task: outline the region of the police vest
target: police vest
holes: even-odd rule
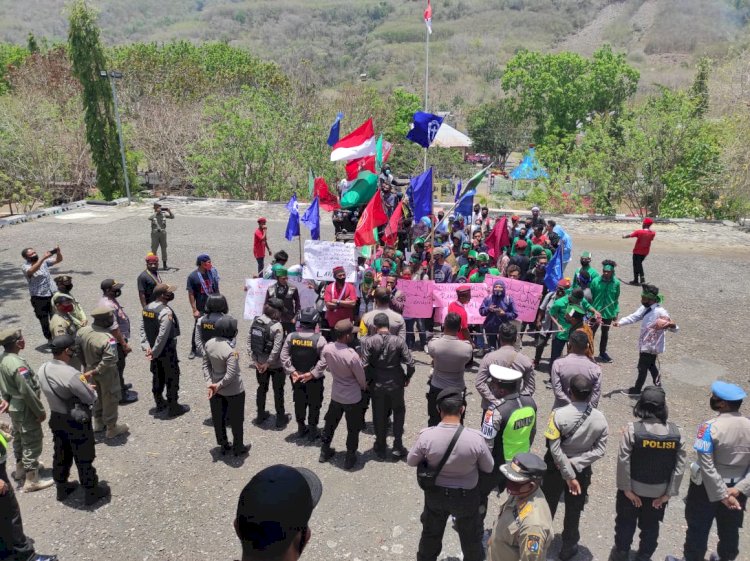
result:
[[[252,353],[257,357],[270,355],[273,348],[273,337],[271,334],[271,326],[275,323],[270,320],[266,323],[259,315],[253,322],[250,329],[250,345]]]
[[[310,372],[318,362],[319,356],[317,348],[320,335],[316,333],[314,334],[303,334],[295,332],[290,335],[290,354],[292,365],[297,372],[304,373]]]
[[[165,304],[160,304],[154,308],[150,308],[150,305],[143,309],[142,313],[144,330],[148,342],[151,347],[153,347],[156,341],[160,328],[159,316],[161,312],[165,307]]]
[[[634,422],[634,439],[630,463],[631,467],[630,472],[631,479],[646,484],[663,484],[669,482],[677,461],[680,439],[680,433],[674,424],[668,423],[669,434],[661,436],[654,435],[645,429],[644,422]]]
[[[212,312],[203,317],[200,323],[200,336],[201,340],[204,345],[211,339],[217,336],[216,329],[216,323],[225,315],[220,312]]]
[[[536,425],[536,411],[532,405],[524,405],[519,396],[510,396],[509,400],[502,399],[499,405],[491,404],[484,416],[481,431],[484,437],[488,439],[494,439],[493,448],[493,456],[496,462],[500,461],[504,463],[511,461],[516,454],[529,452],[531,445],[531,437]],[[494,416],[496,410],[503,420],[500,429],[495,427]]]

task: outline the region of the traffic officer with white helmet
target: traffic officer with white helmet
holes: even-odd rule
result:
[[[484,413],[481,431],[493,456],[494,468],[490,475],[480,474],[480,489],[482,496],[480,511],[483,521],[486,514],[489,494],[496,489],[501,493],[505,488],[506,482],[500,471],[500,467],[509,462],[518,454],[529,452],[536,432],[536,403],[531,396],[520,394],[520,388],[522,373],[514,369],[491,363],[489,367],[490,378],[489,387],[495,399]]]
[[[553,535],[552,518],[545,496],[540,487],[547,465],[540,457],[532,453],[523,453],[515,456],[512,461],[501,466],[500,470],[507,481],[506,485],[507,497],[506,501],[502,506],[488,546],[487,558],[491,561],[543,561],[547,559],[546,554],[551,544]]]
[[[750,420],[739,412],[742,402],[748,394],[738,385],[716,380],[711,387],[710,406],[719,416],[700,424],[694,445],[697,455],[697,463],[691,464],[691,481],[687,496],[685,510],[687,529],[684,551],[684,561],[703,561],[707,548],[708,536],[715,518],[719,537],[717,553],[710,556],[711,561],[733,561],[739,557],[739,530],[742,526],[744,511],[750,489]]]
[[[318,426],[323,401],[325,362],[321,357],[321,353],[326,344],[325,340],[315,329],[320,320],[320,315],[314,307],[302,309],[299,318],[300,328],[287,336],[283,344],[280,357],[283,369],[291,379],[296,422],[298,426],[297,438],[302,438],[306,436],[311,443],[321,435]]]

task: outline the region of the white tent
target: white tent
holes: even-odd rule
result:
[[[443,123],[440,127],[430,147],[441,147],[445,148],[462,147],[470,147],[472,144],[472,140],[466,135],[460,132],[447,124]]]

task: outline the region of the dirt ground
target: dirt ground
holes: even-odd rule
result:
[[[131,426],[130,436],[113,442],[98,442],[96,468],[113,489],[112,501],[94,510],[84,508],[80,494],[63,504],[55,501],[53,489],[19,496],[26,532],[35,539],[39,552],[55,552],[64,560],[227,560],[239,558],[239,547],[231,525],[240,488],[260,469],[276,462],[309,467],[320,476],[325,490],[311,521],[312,539],[303,560],[413,560],[419,539],[422,498],[412,469],[403,464],[375,462],[372,434],[362,434],[359,464],[353,472],[344,472],[342,453],[331,464],[318,464],[319,447],[295,442],[293,424],[281,431],[252,426],[256,381],[247,359],[241,361],[247,393],[246,435],[253,448],[246,460],[224,459],[216,451],[212,429],[203,422],[210,415],[199,362],[189,360],[190,307],[183,287],[199,253],[208,252],[221,276],[221,287],[235,316],[242,317],[244,279],[256,272],[250,244],[257,216],[267,216],[272,249],[286,249],[296,263],[299,244],[282,239],[287,217],[283,206],[258,204],[170,203],[178,217],[169,223],[169,264],[174,268],[162,277],[179,288],[174,304],[184,328],[178,343],[182,369],[181,398],[193,408],[188,415],[169,421],[153,418],[148,363],[138,349],[129,357],[126,377],[140,394],[141,401],[121,408],[120,418]],[[666,308],[681,327],[680,333],[668,335],[667,352],[659,358],[672,419],[682,427],[690,444],[698,423],[709,417],[708,386],[719,377],[750,388],[746,311],[749,307],[750,236],[725,226],[687,224],[656,226],[657,236],[645,266],[647,279],[662,289]],[[65,259],[54,272],[73,274],[75,294],[89,312],[100,296],[99,283],[108,276],[125,283],[122,300],[137,333],[140,326],[136,282],[149,248],[148,204],[122,208],[87,208],[0,230],[0,261],[4,272],[0,280],[0,326],[21,326],[27,337],[25,356],[36,370],[49,356],[34,349],[44,342],[29,302],[26,283],[20,272],[20,250],[29,245],[42,252],[59,242]],[[632,401],[617,392],[634,382],[638,326],[613,330],[609,350],[616,362],[604,366],[604,396],[600,405],[610,424],[607,456],[594,465],[594,479],[581,524],[581,550],[575,560],[605,560],[613,543],[616,451],[620,429],[631,417]],[[629,281],[631,241],[620,238],[633,224],[570,221],[559,221],[573,236],[575,262],[583,249],[593,251],[595,264],[608,257],[619,262],[618,276]],[[426,422],[426,384],[430,369],[427,356],[419,351],[417,373],[407,391],[406,445],[410,445]],[[688,479],[684,479],[681,496],[669,503],[655,560],[670,554],[680,555],[685,532],[683,501]],[[481,409],[473,386],[475,372],[466,372],[469,387],[467,425],[478,428]],[[538,372],[537,395],[540,423],[548,417],[553,395],[542,385],[546,372]],[[456,533],[447,527],[441,561],[462,559]],[[623,284],[621,302],[622,315],[636,310],[640,290]],[[750,532],[742,533],[740,559],[750,559]],[[51,437],[46,429],[43,461],[51,466]],[[244,355],[249,321],[240,321],[240,347]],[[497,511],[498,499],[493,497],[486,524],[489,528]],[[339,428],[334,446],[343,451],[345,430]],[[330,222],[324,214],[323,239],[331,238]],[[533,449],[542,454],[544,442],[539,434]],[[554,559],[560,545],[557,537],[549,558]],[[558,514],[554,529],[561,531],[562,516]],[[287,385],[287,411],[293,410]],[[325,412],[331,384],[326,382]],[[713,531],[710,548],[717,542]],[[523,351],[531,357],[532,346]]]

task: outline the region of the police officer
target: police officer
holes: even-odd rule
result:
[[[281,350],[281,362],[285,372],[291,378],[296,421],[298,426],[297,438],[306,437],[313,443],[320,435],[318,426],[323,399],[325,364],[321,357],[321,353],[326,343],[325,339],[314,331],[320,320],[320,315],[313,307],[302,309],[299,319],[300,329],[287,336]]]
[[[244,444],[244,421],[245,391],[240,371],[239,354],[230,342],[237,336],[237,320],[228,315],[224,315],[216,322],[213,336],[206,342],[202,365],[203,374],[208,390],[208,395],[217,443],[225,454],[231,449],[235,456],[245,455],[251,447]],[[229,445],[226,428],[228,423],[231,428],[233,437],[233,444]]]
[[[509,462],[518,454],[529,452],[536,432],[536,404],[532,397],[519,393],[522,375],[519,371],[492,363],[489,368],[491,379],[489,386],[495,399],[484,414],[481,431],[492,453],[494,464],[493,472],[488,476],[480,475],[480,489],[482,496],[480,513],[483,521],[486,514],[489,494],[496,489],[501,493],[505,488],[506,482],[500,473],[500,467]]]
[[[56,485],[58,501],[63,501],[78,488],[79,482],[68,482],[72,465],[75,460],[80,483],[85,490],[84,500],[86,505],[92,505],[102,498],[110,496],[109,487],[104,483],[100,483],[93,462],[95,458],[95,442],[91,419],[91,407],[97,399],[96,391],[89,381],[94,372],[87,372],[83,374],[70,366],[70,360],[77,352],[75,340],[72,336],[66,334],[53,338],[51,348],[54,358],[40,366],[39,377],[41,388],[50,407],[49,425],[53,436],[53,478]]]
[[[38,554],[34,551],[33,541],[26,536],[23,529],[23,523],[20,508],[6,470],[6,461],[8,444],[12,436],[6,432],[7,425],[0,425],[0,553],[3,559],[22,559],[30,561],[58,561],[58,556]],[[7,402],[0,398],[0,413],[4,412],[8,406]]]
[[[166,219],[175,219],[171,209],[162,207],[161,203],[155,201],[153,205],[154,212],[149,218],[151,225],[151,253],[156,254],[159,247],[161,247],[161,251],[163,266],[163,270],[168,270],[167,259],[167,242]]]
[[[703,561],[707,548],[708,535],[715,518],[719,537],[717,553],[710,556],[711,561],[733,561],[739,557],[739,530],[743,522],[743,515],[750,489],[750,419],[741,415],[739,410],[746,393],[740,386],[717,380],[711,387],[710,408],[718,413],[716,417],[700,425],[694,445],[697,455],[697,463],[691,464],[691,481],[686,499],[685,514],[687,530],[684,548],[684,561]]]
[[[507,481],[506,486],[507,498],[501,509],[489,544],[487,558],[491,561],[544,561],[553,537],[552,516],[544,494],[540,488],[547,466],[541,458],[531,453],[523,453],[515,456],[512,461],[501,466],[500,471]]]
[[[47,417],[41,398],[41,392],[37,376],[25,360],[18,353],[25,348],[25,342],[20,329],[11,328],[0,331],[0,343],[5,351],[0,357],[0,397],[9,403],[8,411],[13,427],[13,448],[17,463],[12,477],[19,482],[25,477],[24,492],[31,492],[50,487],[54,482],[50,479],[39,479],[39,460],[43,447],[43,436],[41,424]]]
[[[632,410],[638,420],[630,423],[623,429],[619,447],[617,467],[617,486],[615,532],[615,545],[610,556],[610,561],[627,561],[636,527],[640,527],[640,541],[636,561],[648,561],[656,550],[659,533],[659,524],[663,519],[666,506],[670,498],[678,495],[687,456],[684,440],[678,427],[669,422],[664,390],[660,387],[647,386]],[[559,364],[564,358],[554,364]]]
[[[373,409],[373,422],[375,430],[375,453],[378,458],[385,459],[386,450],[387,422],[390,412],[394,413],[392,427],[394,439],[391,455],[396,460],[406,457],[408,451],[403,445],[403,433],[406,410],[405,401],[405,391],[415,371],[415,363],[404,338],[390,333],[389,318],[385,313],[379,313],[372,319],[377,332],[362,339],[360,352],[369,383]],[[407,365],[405,374],[401,364]]]
[[[64,335],[69,335],[75,338],[79,328],[70,315],[73,310],[73,298],[67,295],[59,295],[56,301],[55,310],[50,320],[50,331],[53,337]],[[70,366],[80,371],[82,365],[80,358],[76,355],[72,356],[69,362]]]
[[[591,464],[604,456],[608,432],[608,426],[604,415],[591,405],[592,381],[581,375],[575,375],[569,384],[570,404],[552,411],[545,434],[548,450],[545,459],[548,468],[541,487],[547,499],[552,517],[554,517],[560,497],[563,492],[565,497],[565,513],[562,536],[562,547],[558,557],[562,561],[566,561],[574,557],[578,551],[580,515],[584,508],[592,474]]]
[[[283,302],[283,309],[280,320],[283,327],[285,336],[294,331],[295,325],[295,319],[301,308],[299,290],[294,286],[289,284],[288,279],[288,270],[282,267],[280,267],[275,270],[276,283],[268,287],[266,295],[265,302],[272,298],[277,298]]]
[[[153,291],[153,301],[142,310],[143,321],[141,329],[141,346],[146,353],[146,357],[151,363],[150,368],[152,375],[152,392],[154,396],[157,411],[166,410],[168,418],[176,417],[186,413],[191,409],[188,405],[178,403],[180,375],[179,362],[177,356],[176,339],[180,334],[179,320],[168,303],[174,300],[174,286],[165,284],[158,284]],[[163,395],[166,387],[166,402]]]
[[[390,309],[391,293],[386,287],[379,287],[374,292],[374,299],[375,305],[374,309],[364,314],[361,320],[361,324],[365,326],[365,330],[360,329],[360,335],[364,337],[368,334],[373,334],[377,329],[374,323],[374,318],[378,313],[383,313],[389,318],[390,333],[397,336],[404,338],[406,337],[406,331],[405,322],[402,315]]]
[[[216,336],[216,323],[228,313],[228,304],[225,297],[217,292],[208,296],[205,307],[205,313],[197,320],[194,343],[199,355],[203,353],[205,345],[210,339]]]
[[[94,409],[94,431],[99,432],[106,429],[106,438],[111,439],[128,432],[130,427],[126,424],[118,424],[118,405],[122,396],[118,368],[118,358],[117,343],[110,330],[115,320],[111,308],[100,306],[92,311],[93,324],[80,329],[77,336],[79,345],[82,351],[85,368],[94,371],[92,380],[96,388],[98,397]]]
[[[491,473],[493,466],[492,456],[480,432],[462,427],[461,417],[465,408],[463,390],[459,388],[445,388],[437,397],[437,405],[441,414],[441,424],[422,430],[407,457],[408,465],[414,467],[425,465],[434,472],[442,464],[433,485],[424,489],[424,507],[421,520],[423,526],[417,554],[417,561],[436,561],[442,548],[442,539],[448,516],[455,516],[455,527],[458,533],[464,561],[481,561],[485,558],[482,543],[482,527],[479,514],[480,496],[478,486],[479,472]]]
[[[269,384],[273,385],[274,401],[276,416],[276,428],[284,428],[292,417],[285,412],[284,395],[285,375],[281,363],[280,355],[284,339],[283,328],[279,320],[283,311],[283,302],[276,298],[272,298],[264,305],[263,314],[255,318],[251,326],[247,342],[248,352],[252,361],[255,365],[258,388],[256,396],[257,416],[253,422],[257,425],[262,424],[270,415],[265,408]]]

